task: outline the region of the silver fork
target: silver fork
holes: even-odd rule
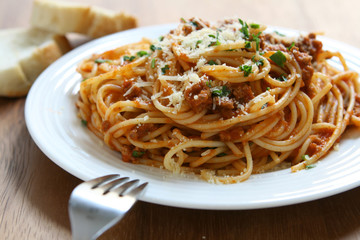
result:
[[[142,193],[147,184],[147,182],[135,187],[139,182],[139,180],[128,181],[128,177],[120,178],[120,175],[116,174],[101,177],[82,183],[75,188],[70,196],[69,205],[69,212],[71,224],[72,234],[74,240],[84,240],[95,239],[111,227],[121,219],[133,205],[137,200],[138,196]]]

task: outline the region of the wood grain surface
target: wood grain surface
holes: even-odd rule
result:
[[[328,198],[290,206],[256,210],[236,211],[216,211],[183,209],[139,202],[135,206],[123,220],[103,235],[99,239],[130,239],[139,240],[146,239],[197,240],[240,239],[360,239],[360,187]],[[24,116],[24,105],[27,98],[0,98],[0,239],[71,239],[70,225],[67,210],[67,204],[71,191],[81,181],[67,173],[56,165],[42,153],[31,138],[26,127]],[[134,0],[130,1],[112,0],[76,0],[80,2],[100,6],[119,11],[124,10],[139,17],[139,26],[176,22],[182,17],[198,16],[208,20],[216,20],[225,17],[239,16],[269,25],[286,27],[309,31],[325,32],[327,36],[360,48],[359,14],[360,2],[353,0],[344,1],[306,0],[240,0],[190,0],[180,1],[152,0]],[[32,0],[0,0],[0,28],[29,27],[29,19],[31,14]]]

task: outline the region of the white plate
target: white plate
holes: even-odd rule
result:
[[[58,60],[42,73],[31,89],[26,101],[25,112],[27,126],[32,137],[41,150],[53,161],[65,170],[82,180],[86,180],[103,175],[115,173],[149,182],[147,190],[141,198],[143,201],[165,205],[188,208],[207,209],[246,209],[263,208],[287,205],[321,198],[345,191],[360,186],[360,131],[355,129],[348,131],[341,141],[339,151],[333,151],[329,154],[312,169],[291,173],[289,169],[257,175],[252,175],[249,180],[239,184],[225,185],[210,184],[192,176],[175,175],[164,170],[139,165],[135,165],[123,162],[119,153],[111,150],[80,123],[74,103],[76,99],[81,77],[76,71],[78,63],[92,54],[115,48],[124,44],[139,41],[143,37],[156,38],[174,28],[174,24],[140,28],[111,35],[85,44],[75,49]],[[321,37],[325,49],[341,51],[347,61],[350,68],[360,72],[360,51],[345,44]],[[281,33],[292,34],[299,32],[287,29],[277,28]]]

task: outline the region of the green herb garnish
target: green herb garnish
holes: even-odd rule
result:
[[[210,34],[209,37],[215,38],[217,40],[215,42],[211,42],[208,46],[216,46],[221,44],[219,40],[219,33],[220,32],[216,31],[216,38],[214,35]]]
[[[199,44],[202,43],[202,40],[198,40],[196,43],[195,47],[198,48]]]
[[[274,31],[276,34],[282,37],[283,37],[287,36],[277,31]]]
[[[162,68],[161,69],[162,73],[165,74],[168,69],[169,71],[169,67],[170,66],[166,65]]]
[[[309,164],[311,165],[306,165],[305,169],[307,170],[313,168],[317,166],[314,164]]]
[[[144,51],[139,51],[138,53],[137,51],[137,55],[140,57],[144,57],[142,56],[148,55],[148,52]]]
[[[278,51],[270,56],[270,59],[277,65],[281,67],[284,67],[284,63],[286,62],[286,57],[282,52],[278,50]]]
[[[217,65],[217,63],[213,60],[209,60],[207,63],[210,65]]]
[[[211,80],[207,80],[209,81],[206,81],[205,85],[206,83],[206,87],[207,85],[210,89],[212,86]]]
[[[251,42],[249,41],[245,41],[245,48],[249,49],[250,47],[251,49]]]
[[[255,56],[256,58],[255,54],[251,59],[253,63],[254,62],[257,66],[263,66],[264,64],[264,59],[255,60]]]
[[[303,161],[306,161],[310,159],[309,155],[305,154],[307,155],[302,155],[302,157],[301,157]]]
[[[228,87],[224,85],[224,86],[221,87],[223,88],[218,88],[212,89],[212,95],[214,96],[223,97],[227,97],[231,92],[229,88],[228,90]]]
[[[248,65],[243,65],[239,66],[239,69],[243,71],[244,72],[244,76],[247,77],[252,73],[252,66]]]
[[[249,25],[251,26],[250,27],[254,29],[257,29],[261,26],[258,24],[253,23]]]
[[[282,82],[286,82],[288,80],[286,76],[284,75],[282,75],[278,78],[277,79]]]
[[[108,59],[97,59],[93,61],[96,63],[107,63],[105,62],[110,63],[112,62],[112,61]]]
[[[127,56],[123,56],[124,61],[130,61],[130,62],[134,60],[136,57],[134,56],[129,56],[131,57]]]
[[[158,50],[162,50],[162,48],[160,47],[156,47],[156,46],[152,44],[150,47],[150,50],[153,51]]]
[[[253,40],[251,40],[256,42],[256,51],[259,51],[260,45],[260,41],[259,37],[261,33],[260,31],[257,35],[253,35],[255,34],[251,35],[253,36]]]
[[[145,153],[144,151],[136,151],[135,149],[132,153],[132,156],[136,158],[142,157]]]
[[[160,36],[159,39],[159,41],[163,41],[164,40],[164,36]]]
[[[270,91],[270,87],[266,87],[266,91]]]
[[[88,122],[87,121],[82,119],[81,122],[81,123],[83,126],[87,126]]]
[[[193,26],[198,27],[198,23],[194,21],[189,22],[193,25]]]
[[[242,32],[247,40],[249,37],[248,24],[240,19],[238,19],[238,20],[242,26],[242,29],[241,27],[240,32]]]
[[[293,43],[287,48],[289,51],[295,46],[295,42],[291,42]]]
[[[156,60],[154,57],[151,62],[151,68],[154,69],[155,67]]]

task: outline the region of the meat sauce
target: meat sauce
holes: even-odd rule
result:
[[[227,83],[226,85],[218,87],[218,88],[225,87],[226,91],[223,96],[217,96],[212,93],[212,88],[207,85],[205,80],[203,80],[185,89],[184,97],[186,101],[195,112],[200,112],[207,108],[210,112],[219,113],[224,119],[228,119],[232,117],[237,116],[240,112],[239,105],[243,105],[250,101],[250,100],[254,98],[254,94],[250,86],[246,83],[235,84],[231,84]]]

